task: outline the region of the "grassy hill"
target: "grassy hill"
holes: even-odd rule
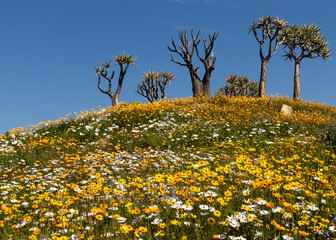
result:
[[[302,103],[283,98],[232,98],[220,96],[209,98],[168,100],[150,104],[124,104],[119,108],[103,108],[96,111],[82,113],[72,118],[65,118],[52,122],[41,123],[26,130],[22,128],[14,129],[0,137],[0,239],[330,239],[335,238],[336,205],[335,168],[336,156],[334,151],[336,128],[336,108],[308,102]],[[283,116],[279,112],[283,103],[293,107],[294,116]]]

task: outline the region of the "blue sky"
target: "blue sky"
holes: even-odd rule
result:
[[[217,58],[216,68],[213,72],[211,82],[212,94],[223,84],[226,77],[232,74],[247,75],[253,80],[259,80],[260,69],[259,46],[253,35],[248,33],[247,27],[257,18],[266,15],[277,16],[293,24],[310,24],[314,22],[322,28],[322,33],[329,42],[333,53],[336,48],[336,14],[336,1],[332,0],[252,0],[94,0],[12,0],[0,2],[0,133],[4,133],[11,128],[33,124],[48,120],[55,120],[68,114],[107,106],[111,104],[110,98],[97,89],[97,78],[93,66],[109,60],[123,51],[137,57],[136,66],[131,66],[126,75],[120,98],[122,102],[147,101],[134,91],[146,71],[157,71],[166,70],[175,74],[175,79],[166,89],[166,98],[180,98],[192,95],[191,84],[187,69],[170,61],[170,53],[166,46],[171,44],[171,38],[178,40],[178,29],[186,29],[189,34],[191,29],[201,30],[201,36],[205,37],[216,32],[220,32],[213,48],[214,54]],[[321,59],[304,59],[301,64],[301,96],[303,100],[319,102],[336,106],[336,64],[334,54],[326,63]],[[292,96],[294,63],[282,57],[284,51],[280,47],[275,56],[271,58],[268,67],[266,93],[275,95]],[[115,66],[116,74],[119,69]]]

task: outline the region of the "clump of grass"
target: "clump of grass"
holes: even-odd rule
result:
[[[150,104],[124,104],[118,109],[113,107],[89,112],[84,112],[73,118],[65,118],[52,122],[43,123],[28,130],[15,128],[0,138],[0,239],[277,239],[335,239],[336,173],[336,156],[320,139],[320,132],[325,133],[325,141],[332,145],[335,138],[335,123],[330,120],[336,117],[335,108],[314,103],[298,103],[285,98],[258,98],[217,96],[208,98],[168,100]],[[279,109],[283,103],[293,106],[295,112],[293,116],[281,116]]]

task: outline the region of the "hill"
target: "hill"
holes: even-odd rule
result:
[[[124,104],[120,107],[102,108],[96,111],[84,112],[73,118],[65,118],[40,124],[29,129],[14,129],[0,137],[0,239],[328,239],[335,238],[335,180],[335,168],[336,111],[334,107],[308,102],[295,102],[285,98],[234,98],[218,96],[209,98],[167,100],[148,104]],[[283,116],[279,112],[283,103],[293,107],[293,116]]]

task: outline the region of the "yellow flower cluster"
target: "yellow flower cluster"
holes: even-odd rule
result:
[[[283,239],[335,239],[336,173],[336,156],[333,148],[327,146],[322,142],[317,130],[336,117],[336,110],[332,107],[314,103],[295,102],[285,98],[240,98],[217,96],[159,101],[149,104],[123,104],[118,108],[102,108],[96,111],[84,112],[73,118],[66,117],[53,122],[47,122],[25,128],[14,129],[0,138],[0,239],[212,239],[274,239],[279,236]],[[279,113],[282,103],[291,105],[294,110],[294,116],[284,116]]]

